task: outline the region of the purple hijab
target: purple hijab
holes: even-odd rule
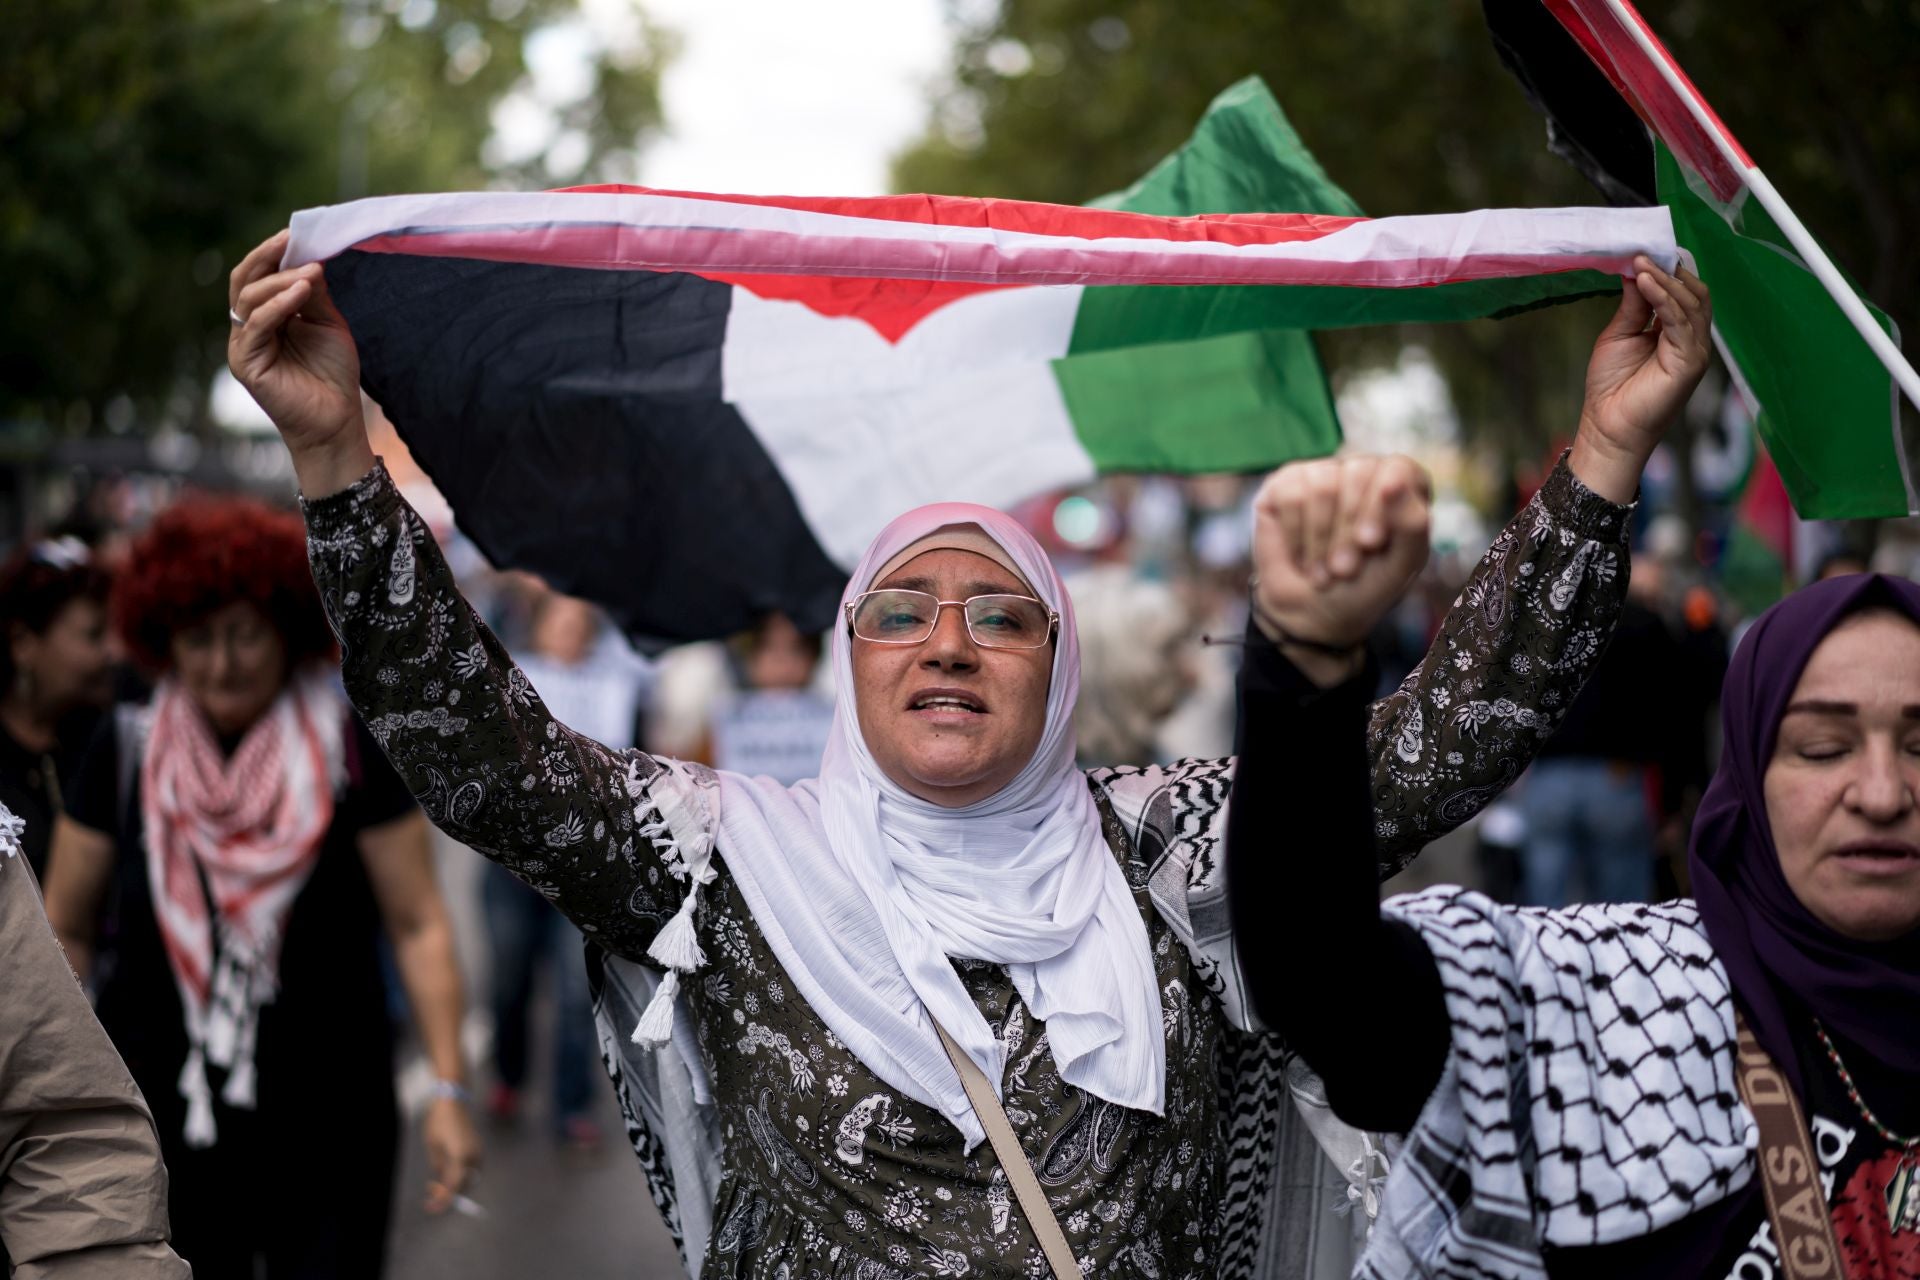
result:
[[[1689,860],[1702,921],[1757,1038],[1805,1096],[1794,1043],[1811,1034],[1806,1015],[1815,1015],[1835,1033],[1911,1079],[1920,1074],[1920,932],[1883,945],[1848,940],[1821,923],[1797,900],[1781,871],[1767,816],[1762,785],[1786,707],[1812,651],[1837,625],[1862,608],[1889,607],[1920,623],[1920,586],[1903,579],[1864,573],[1813,584],[1787,597],[1755,621],[1733,657],[1723,686],[1722,717],[1724,736],[1722,759],[1694,821]]]

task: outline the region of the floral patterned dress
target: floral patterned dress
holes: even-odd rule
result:
[[[427,529],[379,467],[346,491],[305,504],[313,570],[341,645],[345,686],[374,734],[435,824],[536,887],[608,953],[637,962],[684,897],[683,867],[642,833],[646,788],[665,768],[639,751],[613,751],[560,725],[464,600]],[[799,998],[726,870],[724,843],[693,923],[709,963],[683,985],[679,1009],[695,1030],[724,1140],[719,1191],[700,1275],[808,1280],[1044,1276],[1047,1267],[988,1144],[968,1153],[950,1122],[875,1078]],[[1145,811],[1117,816],[1108,791],[1140,770],[1105,771],[1092,779],[1109,840],[1143,914],[1162,998],[1167,1070],[1164,1116],[1135,1112],[1091,1096],[1059,1079],[1045,1035],[999,965],[956,958],[957,973],[1007,1049],[1003,1097],[1010,1120],[1087,1275],[1163,1280],[1247,1273],[1259,1228],[1235,1184],[1243,1129],[1271,1120],[1236,1112],[1233,1047],[1250,1031],[1233,992],[1232,940],[1223,936],[1224,892],[1212,839],[1177,839],[1179,831],[1217,831],[1231,770],[1225,761],[1199,770],[1212,784],[1169,787]],[[1372,728],[1383,869],[1401,866],[1427,841],[1465,820],[1522,770],[1600,653],[1625,588],[1625,510],[1584,490],[1564,465],[1489,550],[1423,665],[1376,710]],[[1192,888],[1177,910],[1165,906],[1169,875]]]

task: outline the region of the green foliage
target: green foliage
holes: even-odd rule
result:
[[[1578,202],[1585,185],[1541,147],[1543,129],[1505,79],[1486,36],[1478,4],[1452,0],[1354,0],[1339,4],[1236,0],[1204,5],[1147,0],[1007,0],[996,23],[961,32],[952,88],[939,105],[935,135],[901,159],[895,174],[902,187],[970,185],[981,193],[1075,202],[1131,181],[1184,138],[1210,97],[1247,73],[1263,75],[1309,147],[1366,210],[1375,215],[1431,212],[1512,203]]]
[[[561,126],[583,135],[578,172],[548,173],[537,156],[517,165],[484,163],[495,105],[526,85],[528,40],[575,12],[570,0],[10,0],[0,5],[9,35],[0,45],[0,268],[7,304],[0,316],[0,420],[60,422],[82,430],[111,403],[120,419],[196,421],[210,374],[224,358],[226,275],[239,256],[299,208],[375,193],[472,188],[495,182],[533,187],[631,171],[633,149],[659,121],[657,82],[664,44],[643,26],[633,48],[599,57],[589,93],[560,107]]]
[[[1920,174],[1920,76],[1915,73],[1915,54],[1920,51],[1920,0],[1867,0],[1847,5],[1812,5],[1773,0],[1732,11],[1704,0],[1650,1],[1643,9],[1702,92],[1800,216],[1864,290],[1910,333],[1920,322]]]
[[[1262,75],[1331,177],[1373,215],[1598,203],[1597,194],[1545,148],[1545,127],[1496,59],[1475,0],[1216,0],[1005,0],[969,26],[980,5],[955,8],[961,34],[948,84],[936,97],[931,129],[895,166],[895,187],[1078,203],[1131,182],[1182,139],[1213,94],[1249,72]],[[1640,9],[1784,193],[1868,290],[1912,330],[1920,280],[1920,81],[1910,67],[1920,43],[1920,0],[1873,0],[1843,7],[1765,0],[1733,9],[1703,0],[1645,0]],[[1513,457],[1530,455],[1573,428],[1587,349],[1610,308],[1597,300],[1502,321],[1477,322],[1418,333],[1445,368],[1467,430]],[[1409,334],[1322,334],[1321,346],[1333,371],[1376,360]]]

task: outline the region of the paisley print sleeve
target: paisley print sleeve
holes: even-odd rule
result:
[[[1575,478],[1564,454],[1541,489],[1495,539],[1459,595],[1424,659],[1396,691],[1373,706],[1369,737],[1373,754],[1376,837],[1382,879],[1404,868],[1423,846],[1464,822],[1515,781],[1550,735],[1592,671],[1618,618],[1628,579],[1627,526],[1632,507],[1609,502]]]
[[[400,494],[381,464],[348,490],[303,504],[312,569],[331,625],[339,639],[344,687],[372,733],[431,820],[450,836],[504,866],[553,901],[581,929],[615,954],[638,959],[685,892],[670,878],[676,867],[647,837],[658,829],[635,818],[645,790],[664,766],[641,752],[615,751],[572,731],[554,719],[526,677],[466,602],[428,528]]]

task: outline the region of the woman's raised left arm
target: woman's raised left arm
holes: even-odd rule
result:
[[[1496,539],[1458,597],[1424,660],[1395,693],[1375,705],[1369,736],[1374,769],[1375,834],[1382,879],[1404,867],[1426,844],[1463,823],[1515,780],[1550,736],[1594,669],[1618,619],[1629,576],[1628,524],[1642,469],[1701,378],[1710,357],[1711,304],[1706,286],[1687,269],[1670,276],[1642,258],[1635,276],[1623,283],[1622,303],[1593,346],[1575,441],[1538,492]]]
[[[1582,483],[1563,458],[1534,497],[1496,537],[1457,597],[1423,659],[1394,692],[1373,704],[1367,737],[1373,770],[1376,844],[1382,880],[1406,866],[1425,845],[1464,823],[1519,777],[1550,736],[1600,660],[1622,607],[1630,568],[1626,533],[1631,507],[1608,501]]]

